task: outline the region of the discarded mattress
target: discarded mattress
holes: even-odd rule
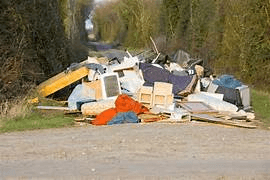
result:
[[[107,99],[109,100],[105,100],[94,102],[86,103],[81,106],[81,108],[82,114],[87,116],[88,115],[97,115],[106,110],[110,108],[114,108],[115,106],[115,102],[114,104],[115,100],[113,99]]]
[[[156,82],[165,82],[173,84],[173,94],[178,95],[187,95],[191,93],[194,89],[196,85],[197,81],[197,77],[196,75],[182,76],[178,76],[171,73],[167,70],[162,68],[160,68],[148,63],[140,63],[139,67],[142,71],[144,80],[145,80],[144,86],[153,86],[155,81]]]

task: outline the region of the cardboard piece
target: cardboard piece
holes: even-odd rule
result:
[[[87,82],[83,82],[84,85],[89,87],[95,90],[95,98],[96,100],[100,100],[103,99],[101,87],[101,80],[95,80],[97,81]]]

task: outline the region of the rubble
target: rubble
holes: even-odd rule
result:
[[[207,76],[201,60],[193,59],[185,52],[180,50],[174,55],[174,60],[168,61],[168,57],[164,60],[159,61],[162,56],[159,51],[157,56],[151,60],[147,59],[142,56],[132,56],[127,50],[123,59],[113,58],[107,60],[108,64],[100,64],[98,58],[92,57],[85,61],[75,66],[70,67],[65,71],[41,84],[38,88],[40,95],[46,96],[82,78],[82,83],[76,86],[68,99],[68,104],[69,110],[79,110],[85,119],[91,117],[90,123],[94,125],[108,125],[126,123],[168,122],[172,123],[187,122],[195,120],[247,128],[256,128],[251,122],[255,118],[254,113],[248,111],[251,109],[250,100],[249,87],[236,79],[232,76],[228,75],[223,75],[218,78],[213,78],[213,76]]]

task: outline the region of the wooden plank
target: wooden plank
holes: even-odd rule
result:
[[[147,113],[149,114],[142,114],[138,115],[138,117],[141,121],[142,123],[146,123],[159,121],[168,118],[162,115],[154,114]]]
[[[45,97],[67,86],[73,83],[78,80],[79,80],[88,75],[89,71],[87,67],[80,67],[79,69],[65,73],[67,72],[62,72],[51,78],[45,81],[38,86],[38,92],[41,96]]]
[[[37,106],[37,109],[48,110],[56,110],[67,111],[71,110],[67,107],[63,107],[53,106]]]
[[[185,117],[185,118],[180,119],[182,120],[178,120],[176,121],[177,120],[172,120],[169,118],[158,121],[157,123],[169,123],[173,124],[180,123],[186,123],[190,122],[189,118]]]
[[[202,121],[207,122],[220,124],[232,126],[238,127],[247,128],[253,129],[257,127],[257,126],[252,125],[247,123],[236,122],[228,120],[226,120],[219,118],[206,114],[191,114],[191,119],[199,121]]]

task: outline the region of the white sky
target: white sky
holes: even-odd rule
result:
[[[92,29],[93,27],[93,23],[92,25],[91,19],[90,21],[89,19],[85,21],[85,25],[86,29]],[[94,0],[94,3],[97,4],[102,2],[111,1],[109,0]]]

